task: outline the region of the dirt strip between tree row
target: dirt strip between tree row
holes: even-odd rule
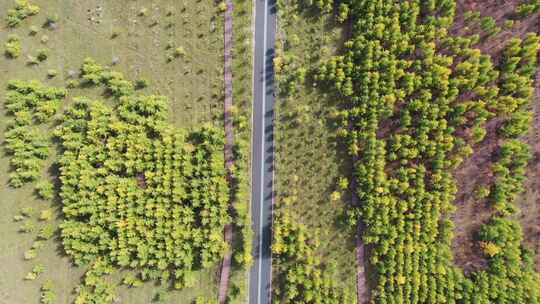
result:
[[[225,92],[224,97],[224,118],[225,140],[224,155],[225,153],[225,166],[227,174],[227,179],[230,185],[232,179],[231,172],[231,168],[233,164],[233,119],[231,111],[232,105],[232,59],[233,37],[233,32],[232,15],[233,7],[232,0],[225,0],[226,8],[224,15],[224,88]],[[227,223],[224,229],[224,239],[230,246],[223,259],[221,267],[219,289],[218,299],[220,304],[224,304],[227,299],[227,293],[229,282],[232,257],[232,240],[233,234],[232,227],[232,223]]]

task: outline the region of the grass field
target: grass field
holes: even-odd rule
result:
[[[16,29],[8,29],[2,19],[0,30],[0,40],[3,44],[9,34],[16,34],[21,38],[22,54],[18,59],[0,58],[0,96],[4,96],[6,84],[10,79],[39,80],[49,85],[64,86],[69,79],[70,71],[78,71],[85,57],[92,57],[100,64],[111,65],[115,62],[114,69],[124,73],[128,80],[147,79],[150,85],[144,92],[166,95],[171,101],[171,121],[178,127],[192,127],[208,122],[221,126],[223,111],[223,21],[215,2],[200,0],[116,1],[80,0],[67,2],[59,0],[36,0],[31,2],[41,7],[40,13],[25,20]],[[46,279],[53,279],[59,303],[69,303],[73,297],[72,290],[79,282],[84,270],[71,267],[68,257],[62,257],[62,249],[58,242],[49,242],[40,250],[36,260],[29,262],[23,260],[23,252],[30,248],[36,233],[22,234],[17,232],[20,225],[12,220],[21,207],[33,207],[36,220],[40,210],[47,208],[51,203],[36,200],[32,184],[19,189],[12,189],[7,186],[8,159],[3,153],[0,162],[0,228],[0,262],[3,266],[0,275],[0,303],[38,303],[39,286]],[[199,295],[213,300],[217,294],[217,275],[219,270],[215,269],[198,274],[199,280],[194,288],[171,292],[171,303],[190,303]],[[150,283],[136,289],[119,288],[120,303],[149,303],[155,292],[161,288]],[[243,100],[241,107],[249,107],[246,111],[250,112],[250,71],[251,61],[236,62],[238,74],[244,74],[234,94]],[[239,15],[238,30],[243,30],[244,41],[250,37],[251,3],[245,2],[243,15]],[[36,281],[28,282],[22,279],[37,262],[44,264],[46,270]],[[49,56],[47,60],[34,66],[26,65],[28,55],[35,56],[39,48],[48,49]],[[69,89],[68,102],[74,97],[81,95],[102,98],[97,90]],[[47,16],[58,15],[57,29],[42,27]],[[185,55],[178,58],[168,59],[177,47],[184,48]],[[4,12],[14,4],[10,1],[1,1],[0,12]],[[45,75],[49,69],[55,69],[60,73],[51,80]],[[0,129],[7,125],[3,108],[0,113]],[[29,26],[37,26],[40,30],[35,36],[29,35]],[[244,276],[240,273],[235,275],[235,281],[244,282]],[[49,38],[45,44],[41,41],[44,34]],[[57,209],[59,205],[51,204]]]
[[[350,157],[344,153],[346,149],[342,147],[333,124],[329,118],[331,112],[339,106],[338,100],[316,88],[310,80],[310,71],[318,66],[318,58],[337,52],[334,48],[343,38],[343,29],[335,24],[329,15],[316,16],[295,8],[296,1],[285,1],[285,6],[291,10],[280,10],[278,39],[286,54],[294,57],[294,68],[307,68],[306,84],[298,84],[298,92],[287,97],[281,94],[276,98],[276,135],[275,139],[276,147],[276,181],[277,201],[295,189],[298,194],[298,203],[293,206],[291,212],[297,219],[306,224],[311,235],[319,239],[318,250],[324,264],[335,269],[335,280],[344,289],[350,291],[354,296],[356,278],[355,274],[354,233],[345,227],[343,218],[346,207],[350,202],[350,197],[346,195],[332,201],[331,195],[337,188],[338,179],[342,176],[349,176],[351,171]],[[274,277],[278,278],[280,269],[276,268]]]

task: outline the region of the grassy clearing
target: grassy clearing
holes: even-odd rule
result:
[[[344,226],[344,214],[346,206],[351,202],[347,195],[332,199],[331,194],[336,190],[339,176],[349,176],[351,164],[335,135],[337,131],[329,119],[330,113],[338,107],[337,99],[317,89],[310,80],[310,71],[318,66],[318,58],[329,55],[337,51],[332,47],[339,45],[344,34],[342,29],[336,26],[333,20],[325,15],[318,15],[296,9],[296,1],[284,1],[284,7],[292,8],[286,11],[280,10],[278,41],[283,47],[285,54],[294,56],[294,66],[307,68],[307,79],[304,84],[298,84],[296,93],[291,96],[278,96],[276,100],[276,138],[276,177],[277,201],[296,190],[298,202],[290,212],[308,227],[308,231],[320,240],[318,251],[323,261],[330,269],[334,269],[334,277],[343,289],[355,295],[355,262],[353,232]],[[285,70],[282,75],[288,75]],[[278,273],[283,270],[275,269]]]
[[[114,69],[120,71],[130,80],[147,79],[149,83],[148,93],[156,92],[169,97],[171,104],[171,119],[176,126],[189,127],[208,122],[221,125],[223,112],[222,98],[223,86],[223,17],[217,13],[217,6],[211,1],[186,0],[181,2],[172,0],[146,1],[87,1],[33,0],[42,10],[37,16],[28,17],[16,29],[8,29],[2,19],[0,30],[0,40],[3,45],[9,34],[16,34],[21,38],[22,54],[18,59],[0,58],[0,96],[4,96],[7,81],[11,79],[37,79],[49,85],[64,86],[70,79],[71,70],[77,72],[85,57],[92,57],[102,64],[115,64]],[[69,303],[73,297],[72,290],[78,284],[84,270],[72,267],[67,258],[62,256],[58,242],[49,242],[40,250],[36,259],[30,262],[23,260],[24,251],[30,248],[36,233],[22,234],[17,232],[20,225],[12,220],[21,207],[34,207],[33,221],[37,223],[38,212],[51,206],[58,210],[57,205],[35,199],[32,184],[16,190],[7,187],[8,162],[3,152],[0,161],[0,237],[3,241],[0,245],[0,262],[4,265],[0,277],[0,298],[2,303],[35,303],[39,296],[39,287],[46,278],[54,280],[58,303]],[[170,300],[176,303],[189,303],[198,296],[214,299],[217,293],[216,269],[198,274],[198,284],[193,288],[171,292]],[[119,296],[122,303],[148,303],[159,288],[150,283],[136,289],[119,288]],[[37,262],[44,264],[46,270],[35,282],[24,282],[23,278]],[[48,58],[37,65],[26,65],[29,56],[37,57],[38,49],[48,49]],[[73,89],[69,91],[68,103],[73,97],[80,95],[102,98],[99,91]],[[59,15],[58,27],[53,30],[44,26],[47,16]],[[14,4],[10,1],[1,1],[0,12],[4,12]],[[0,109],[0,129],[4,129],[6,125],[4,109]],[[169,60],[176,48],[182,48],[185,55]],[[47,77],[47,70],[58,70],[58,75],[52,79]],[[38,30],[34,35],[30,35],[31,27]],[[250,68],[242,66],[239,71]]]

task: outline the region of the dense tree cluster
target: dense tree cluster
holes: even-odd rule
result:
[[[38,14],[40,10],[39,6],[31,4],[28,0],[15,0],[15,6],[7,11],[7,15],[6,20],[9,27],[15,27],[19,25],[25,18]]]
[[[538,0],[527,0],[522,3],[516,8],[516,12],[519,16],[523,18],[540,11],[540,1]]]
[[[486,133],[485,122],[496,115],[503,117],[513,113],[527,102],[532,93],[531,76],[536,66],[537,37],[531,34],[522,42],[514,42],[506,49],[500,73],[496,71],[489,57],[472,48],[474,37],[447,37],[448,30],[453,22],[455,4],[454,0],[414,1],[358,1],[350,4],[353,24],[352,39],[346,43],[343,55],[330,58],[319,70],[317,79],[333,85],[349,103],[349,110],[341,112],[342,128],[339,133],[346,136],[350,153],[358,157],[354,173],[357,183],[356,193],[362,205],[351,210],[351,223],[362,220],[366,228],[363,235],[365,243],[371,246],[370,260],[375,270],[375,287],[372,293],[372,302],[380,303],[540,303],[539,278],[525,261],[526,253],[521,247],[517,229],[501,229],[501,222],[495,219],[484,227],[483,249],[490,253],[490,269],[467,278],[453,265],[450,247],[453,225],[448,216],[454,209],[453,202],[457,187],[451,171],[473,152],[471,144],[482,141]],[[502,200],[512,200],[519,191],[527,158],[526,147],[518,142],[509,142],[501,147],[500,160],[494,169],[497,180],[491,195]],[[520,114],[510,118],[502,132],[512,136],[522,134],[527,120]],[[514,271],[510,274],[499,271],[507,266]],[[498,234],[502,241],[495,241],[495,231],[505,231]],[[508,209],[505,201],[499,209]]]
[[[240,245],[238,250],[236,250],[234,258],[238,264],[246,268],[252,264],[252,238],[253,232],[251,226],[251,219],[249,206],[250,188],[250,181],[247,173],[249,170],[249,142],[242,138],[237,137],[233,152],[234,154],[234,163],[231,186],[233,187],[233,194],[234,224],[236,233],[237,241]]]
[[[181,288],[194,285],[195,281],[194,270],[215,266],[228,246],[223,238],[223,227],[229,220],[228,209],[229,189],[225,176],[223,145],[223,130],[209,126],[203,126],[197,130],[189,131],[173,128],[168,121],[168,100],[161,96],[141,96],[133,94],[131,83],[123,79],[122,74],[108,71],[87,58],[83,66],[81,77],[93,85],[104,85],[114,98],[116,105],[111,107],[102,102],[79,98],[65,112],[62,122],[55,132],[61,144],[62,152],[59,162],[61,187],[59,195],[62,199],[64,219],[60,226],[62,240],[65,250],[78,265],[92,265],[86,275],[76,303],[111,303],[114,293],[110,286],[99,277],[112,272],[115,267],[129,268],[138,272],[126,283],[155,280]]]
[[[39,130],[39,125],[43,123],[51,120],[58,110],[62,101],[66,95],[66,91],[59,88],[47,87],[36,81],[25,81],[15,80],[8,83],[5,101],[5,107],[8,115],[13,117],[5,131],[6,150],[10,156],[10,164],[12,168],[12,172],[10,175],[10,185],[14,187],[19,187],[28,182],[36,181],[41,176],[42,163],[47,157],[49,153],[49,139],[43,132]]]
[[[273,225],[274,229],[273,234],[272,251],[273,255],[278,261],[278,265],[283,268],[284,274],[282,279],[274,290],[274,295],[279,298],[279,303],[321,303],[332,304],[353,302],[351,296],[343,292],[330,273],[322,263],[315,250],[315,240],[308,236],[307,227],[288,211],[286,207],[296,202],[296,195],[283,198],[277,205],[274,210]]]

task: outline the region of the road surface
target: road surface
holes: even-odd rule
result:
[[[274,89],[273,64],[276,23],[276,15],[275,0],[255,0],[255,28],[253,88],[254,92],[253,109],[252,158],[252,181],[251,210],[254,235],[253,242],[253,252],[254,262],[250,272],[249,281],[249,304],[271,304],[271,234],[273,191],[273,129]]]

